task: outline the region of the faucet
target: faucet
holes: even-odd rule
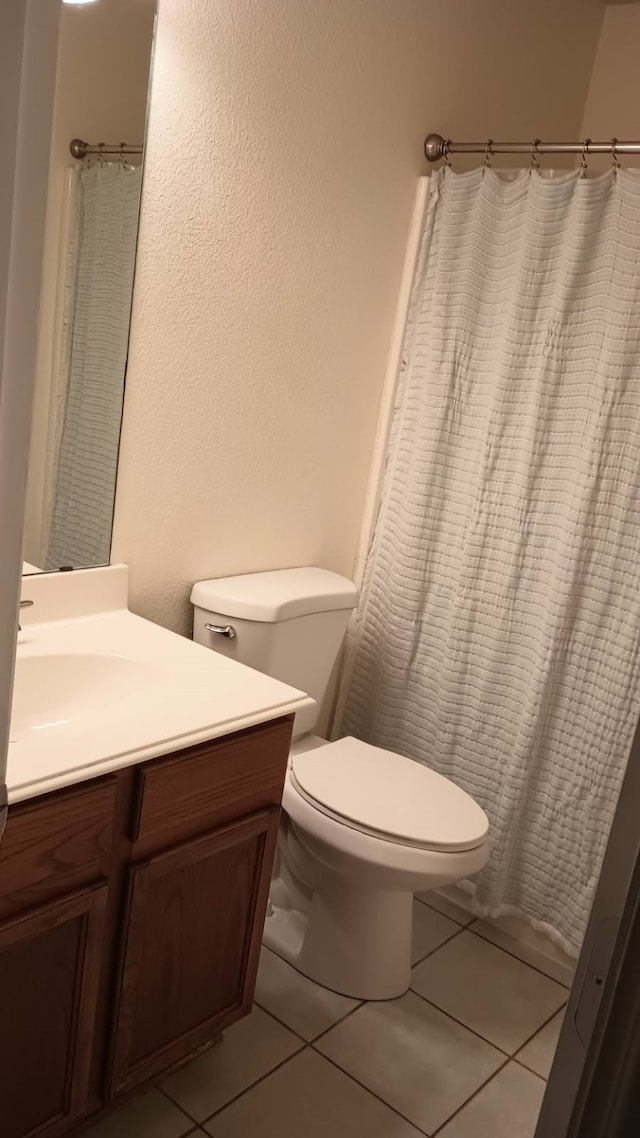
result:
[[[26,599],[24,600],[20,600],[19,605],[20,609],[27,607],[32,607],[34,603],[33,600]],[[18,632],[22,631],[21,625],[18,623]]]

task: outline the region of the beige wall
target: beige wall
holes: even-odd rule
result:
[[[53,129],[51,147],[38,354],[24,542],[26,560],[40,564],[41,527],[49,472],[46,460],[48,434],[53,430],[55,407],[50,406],[57,376],[58,351],[56,317],[62,249],[65,173],[74,164],[68,149],[71,138],[78,137],[90,142],[139,142],[144,136],[150,58],[155,8],[153,0],[102,0],[99,4],[83,7],[62,5],[60,13]]]
[[[287,0],[231,0],[221,5],[192,0],[160,0],[133,324],[112,556],[130,563],[133,609],[183,633],[189,630],[188,588],[197,578],[311,563],[351,573],[417,175],[426,169],[420,151],[428,129],[459,137],[575,136],[579,127],[602,15],[599,0]]]
[[[580,136],[607,140],[616,137],[622,139],[638,139],[640,131],[640,3],[611,5],[607,7],[586,102]],[[595,170],[605,169],[610,163],[609,159],[593,158],[589,167]],[[640,166],[640,159],[624,158],[624,166]]]

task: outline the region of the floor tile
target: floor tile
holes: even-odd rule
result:
[[[257,1003],[307,1040],[312,1040],[335,1023],[351,1010],[358,1006],[359,1001],[340,995],[318,985],[301,974],[285,961],[264,947],[261,954],[255,998]]]
[[[460,925],[428,906],[417,900],[414,904],[412,955],[412,964],[415,964],[454,935],[460,932]]]
[[[194,1123],[159,1091],[154,1089],[137,1096],[93,1124],[89,1124],[78,1136],[78,1138],[179,1138],[193,1130]]]
[[[529,928],[516,918],[502,917],[490,920],[478,920],[472,924],[473,932],[543,972],[551,978],[568,987],[572,985],[576,962],[554,944],[548,937]]]
[[[204,1129],[215,1138],[336,1138],[423,1138],[416,1129],[313,1050],[305,1049],[205,1124]]]
[[[265,1012],[255,1007],[251,1014],[227,1030],[221,1043],[213,1047],[180,1069],[162,1084],[162,1089],[196,1121],[201,1122],[287,1058],[303,1045],[300,1040]]]
[[[533,1138],[546,1084],[542,1079],[511,1062],[489,1082],[467,1106],[441,1130],[437,1138]]]
[[[566,1009],[562,1009],[517,1055],[518,1061],[546,1080],[550,1073]]]
[[[464,892],[453,888],[444,890],[430,891],[417,894],[418,899],[450,919],[462,926],[467,926],[476,919],[476,915],[468,906],[468,897]]]
[[[469,1096],[501,1066],[505,1057],[498,1051],[410,992],[396,1000],[365,1004],[316,1043],[318,1049],[417,1126],[430,1133],[443,1123]]]
[[[424,960],[413,969],[412,988],[420,994],[498,1047],[512,1055],[567,1000],[566,989],[471,932],[466,930]]]

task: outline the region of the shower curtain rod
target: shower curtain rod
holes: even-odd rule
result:
[[[425,156],[431,163],[455,154],[530,154],[530,156],[548,154],[576,154],[586,156],[597,154],[611,154],[615,156],[634,154],[640,154],[640,141],[621,141],[614,138],[607,142],[595,142],[589,139],[577,143],[555,142],[544,142],[540,139],[535,139],[528,143],[516,142],[494,142],[491,138],[483,143],[454,142],[436,133],[430,133],[425,140],[424,149]]]
[[[76,159],[83,159],[88,155],[139,155],[143,153],[143,147],[140,145],[131,145],[126,143],[112,144],[101,143],[95,144],[90,144],[80,138],[75,138],[70,141],[69,149],[72,156]]]

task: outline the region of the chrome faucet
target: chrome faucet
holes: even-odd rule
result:
[[[34,603],[33,600],[26,599],[24,600],[20,600],[19,605],[20,609],[28,607],[32,607]],[[21,625],[18,623],[18,632],[22,631]]]

